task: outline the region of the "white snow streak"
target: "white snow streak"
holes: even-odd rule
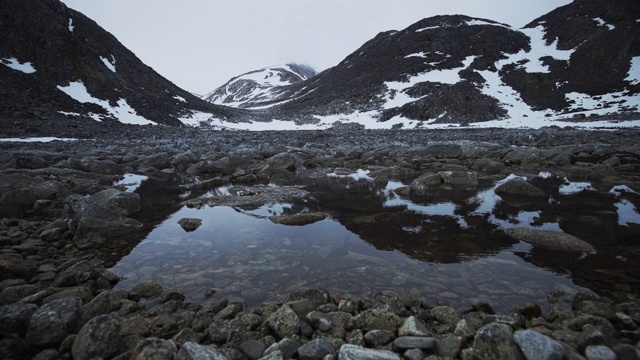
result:
[[[108,60],[108,59],[101,56],[100,57],[101,60],[108,69],[115,73],[116,71],[115,65],[116,61],[114,56],[112,54],[111,56],[111,60]]]
[[[72,18],[69,18],[68,26],[68,30],[71,32],[73,32],[74,29],[73,20]]]
[[[115,107],[110,105],[109,101],[97,99],[90,95],[82,81],[78,81],[76,82],[70,82],[70,84],[66,86],[57,86],[57,88],[76,100],[82,103],[93,103],[102,107],[119,121],[126,124],[144,125],[149,124],[157,124],[137,114],[135,110],[129,106],[125,99],[119,99]],[[98,116],[93,115],[93,119],[100,121]]]
[[[598,23],[598,26],[605,26],[609,29],[607,30],[614,30],[615,28],[615,26],[611,24],[607,24],[603,19],[598,17],[599,18],[596,18],[592,19]]]
[[[420,32],[428,30],[440,28],[440,26],[430,26],[432,27],[427,27],[416,30],[416,32]]]
[[[524,29],[519,30],[530,38],[531,51],[522,50],[515,54],[505,54],[508,58],[495,63],[499,71],[504,66],[508,64],[512,64],[523,61],[527,61],[524,65],[520,65],[529,73],[549,73],[548,67],[542,63],[541,58],[549,56],[558,60],[563,60],[568,61],[574,50],[561,50],[557,49],[557,39],[552,43],[547,45],[544,39],[545,29],[541,25],[534,28]]]
[[[176,95],[174,95],[173,98],[180,101],[185,103],[187,102],[186,99],[180,96]]]
[[[41,142],[62,141],[75,141],[78,139],[72,138],[67,138],[47,137],[31,137],[27,138],[0,138],[0,142]]]
[[[640,56],[635,56],[637,57],[632,57],[631,62],[630,68],[626,78],[625,77],[625,81],[627,81],[632,85],[636,85],[640,84]]]
[[[22,63],[15,58],[2,58],[1,60],[0,58],[0,63],[1,63],[15,70],[23,72],[28,74],[36,72],[36,70],[33,65],[29,62]]]

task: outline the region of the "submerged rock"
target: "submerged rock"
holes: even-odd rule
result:
[[[329,215],[325,213],[300,213],[302,214],[284,215],[280,215],[270,216],[269,220],[274,223],[279,224],[293,226],[301,226],[310,224],[326,219]]]
[[[578,252],[594,252],[595,248],[588,243],[572,235],[557,231],[547,230],[539,230],[527,228],[511,228],[504,230],[506,234],[518,240],[526,242],[536,247],[555,250]]]
[[[515,177],[502,184],[495,189],[495,193],[499,195],[512,195],[530,197],[542,197],[546,196],[544,192],[540,189],[530,184],[524,179],[519,177]]]

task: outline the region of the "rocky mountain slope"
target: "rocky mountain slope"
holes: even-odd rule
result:
[[[31,129],[30,133],[41,131],[51,133],[52,128],[85,127],[96,128],[129,124],[162,124],[174,126],[194,125],[213,116],[217,118],[241,117],[239,111],[209,104],[175,85],[144,64],[115,38],[90,19],[55,0],[30,1],[5,0],[0,8],[0,122],[4,135],[19,134],[17,129],[26,125]]]
[[[308,79],[318,74],[312,67],[302,64],[289,63],[285,65],[269,67],[249,72],[233,78],[226,83],[210,93],[203,96],[203,99],[211,103],[215,104],[239,107],[250,107],[254,104],[266,102],[278,97],[284,91],[286,91],[286,86],[298,83]]]
[[[521,29],[489,20],[460,16],[438,16],[422,20],[403,30],[380,33],[335,66],[310,79],[279,89],[278,96],[258,103],[252,101],[251,106],[270,107],[276,118],[323,125],[337,121],[354,122],[377,126],[382,124],[409,127],[443,123],[469,123],[496,120],[508,120],[495,124],[499,126],[515,121],[526,126],[552,117],[563,116],[637,112],[640,101],[640,3],[632,0],[576,0],[533,21]]]

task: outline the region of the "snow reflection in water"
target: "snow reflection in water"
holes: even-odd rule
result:
[[[369,297],[380,291],[404,293],[423,298],[429,303],[445,300],[457,307],[475,301],[487,301],[500,310],[508,311],[515,303],[535,302],[544,306],[550,293],[567,296],[586,287],[595,290],[612,279],[594,280],[593,272],[605,265],[610,273],[637,272],[640,265],[628,255],[638,251],[635,243],[629,250],[627,238],[636,236],[640,217],[636,205],[640,196],[628,187],[615,187],[608,193],[601,194],[590,184],[576,184],[565,181],[546,189],[550,199],[534,206],[517,207],[506,204],[493,190],[511,177],[493,184],[464,199],[446,199],[456,192],[437,193],[426,200],[400,197],[393,191],[405,185],[392,180],[383,188],[376,188],[363,171],[352,175],[329,177],[328,181],[340,181],[341,190],[312,185],[312,198],[299,202],[276,203],[244,208],[214,207],[199,209],[182,208],[153,229],[144,239],[112,268],[115,273],[126,278],[117,287],[129,289],[138,282],[149,279],[157,280],[166,288],[176,288],[186,292],[191,301],[203,301],[205,292],[211,289],[216,291],[214,298],[239,297],[254,305],[263,301],[280,300],[289,292],[310,287],[322,287],[345,296]],[[568,226],[564,219],[583,221],[573,213],[583,194],[599,195],[600,207],[616,211],[614,237],[607,246],[598,246],[598,252],[589,256],[538,249],[508,237],[500,230],[516,226],[559,231]],[[271,223],[268,216],[303,213],[322,210],[330,214],[330,218],[304,226],[287,226]],[[176,222],[183,217],[203,218],[203,226],[187,234]],[[553,178],[541,173],[536,180],[552,182]],[[212,193],[219,195],[229,192],[223,186]],[[615,282],[624,283],[626,278],[616,275]]]

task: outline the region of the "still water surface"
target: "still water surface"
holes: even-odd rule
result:
[[[545,191],[547,197],[540,201],[504,201],[493,190],[506,179],[484,182],[477,190],[437,189],[419,196],[400,197],[393,191],[404,185],[400,181],[378,186],[361,171],[350,176],[336,176],[304,181],[310,195],[300,200],[243,207],[214,206],[197,209],[176,206],[176,202],[195,195],[171,185],[160,185],[145,181],[133,191],[140,192],[145,205],[140,218],[157,223],[138,243],[127,242],[114,252],[112,271],[125,278],[116,287],[128,289],[142,280],[157,279],[165,288],[175,288],[185,292],[191,301],[204,301],[206,291],[215,292],[214,298],[243,298],[250,306],[265,301],[281,301],[288,292],[311,287],[322,287],[346,297],[370,297],[379,292],[409,295],[422,298],[430,305],[443,300],[455,306],[464,306],[476,301],[488,301],[496,310],[507,311],[516,305],[532,301],[546,307],[555,302],[565,308],[575,292],[588,289],[607,296],[618,291],[637,292],[640,287],[640,246],[640,195],[625,186],[598,186],[590,183],[572,182],[542,173],[529,181]],[[598,250],[594,253],[573,253],[539,249],[509,237],[501,231],[509,226],[568,232],[592,244]],[[329,214],[325,220],[302,226],[288,226],[272,223],[268,216],[319,211]],[[187,233],[177,222],[185,217],[202,219],[202,227]],[[151,198],[161,190],[165,201],[155,205]],[[232,196],[223,186],[210,194]],[[167,193],[173,194],[176,199],[166,199]]]

